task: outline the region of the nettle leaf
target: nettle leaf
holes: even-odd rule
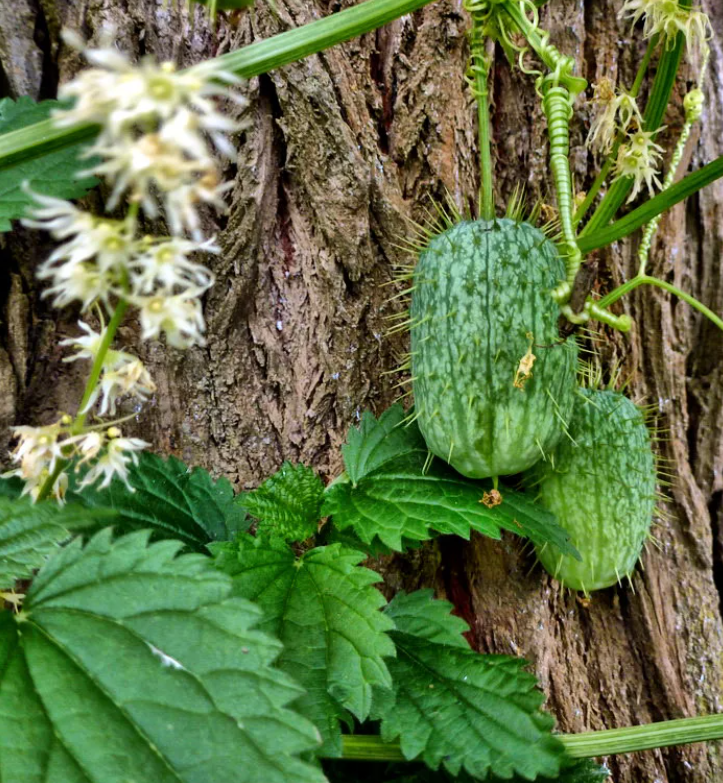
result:
[[[73,145],[60,150],[52,151],[34,159],[21,161],[0,170],[0,232],[10,231],[11,221],[25,216],[27,208],[35,205],[34,201],[22,188],[23,182],[28,181],[31,190],[47,195],[65,199],[76,199],[83,196],[99,182],[92,176],[79,177],[79,173],[95,165],[93,160],[86,159],[80,160],[79,156],[87,146],[87,142]],[[36,103],[28,96],[23,96],[15,100],[7,98],[0,100],[0,134],[17,130],[49,118],[52,111],[64,105],[52,99]]]
[[[240,501],[247,511],[261,523],[262,528],[268,528],[276,535],[288,541],[304,541],[316,532],[323,500],[324,486],[318,475],[310,468],[302,464],[294,465],[285,461],[279,470],[256,489],[243,495]]]
[[[498,540],[503,529],[528,538],[538,545],[549,544],[579,559],[579,554],[570,541],[570,537],[557,523],[554,516],[520,493],[506,487],[499,487],[503,502],[490,508],[481,501],[492,484],[464,478],[440,460],[428,461],[428,451],[417,425],[403,425],[404,412],[398,404],[385,412],[377,422],[370,414],[364,414],[360,429],[350,429],[347,445],[343,449],[346,472],[326,489],[322,514],[332,516],[335,525],[342,530],[351,527],[363,542],[370,544],[375,537],[390,549],[402,551],[405,538],[419,541],[431,538],[436,533],[457,535],[469,540],[471,530]]]
[[[123,532],[144,528],[151,528],[156,538],[175,538],[201,552],[210,541],[230,541],[238,531],[248,529],[245,510],[234,502],[234,494],[230,483],[223,478],[214,481],[205,469],[197,468],[191,469],[178,459],[171,457],[165,458],[146,452],[139,454],[139,463],[129,469],[129,482],[134,491],[129,490],[123,481],[116,477],[106,489],[91,487],[71,490],[67,496],[70,501],[78,501],[88,507],[110,507],[118,512],[116,528]]]
[[[61,543],[71,537],[71,532],[96,525],[99,519],[107,519],[113,516],[113,511],[99,510],[96,515],[84,509],[61,506],[54,502],[34,503],[27,497],[15,499],[0,496],[0,589],[12,587],[16,580],[30,578],[35,570],[41,567],[50,555],[57,550]]]
[[[499,655],[482,655],[451,641],[459,631],[459,618],[443,620],[438,603],[449,612],[448,602],[433,602],[430,591],[424,591],[421,596],[400,594],[386,607],[385,614],[395,622],[397,629],[391,633],[397,649],[397,657],[389,662],[393,683],[393,692],[375,692],[375,717],[381,718],[381,738],[388,743],[398,738],[402,752],[407,759],[419,758],[434,770],[443,765],[454,776],[462,770],[482,780],[490,773],[506,779],[516,774],[532,781],[538,775],[557,776],[564,757],[563,745],[550,733],[555,721],[539,709],[545,697],[537,688],[536,678],[524,670],[525,660]],[[435,622],[429,625],[426,618],[434,616]]]
[[[418,427],[412,424],[405,426],[404,421],[406,415],[403,408],[399,403],[384,411],[377,421],[371,412],[367,411],[363,413],[359,428],[351,427],[348,433],[347,442],[341,449],[347,474],[354,487],[363,478],[381,468],[387,463],[398,459],[407,454],[422,451],[426,454],[428,450]]]
[[[211,559],[195,554],[177,557],[181,543],[166,541],[148,545],[149,531],[139,531],[114,541],[108,529],[95,536],[84,548],[77,540],[58,552],[36,576],[19,615],[0,614],[0,780],[27,783],[50,780],[60,783],[151,781],[155,783],[214,783],[233,780],[242,783],[284,783],[289,780],[322,783],[324,775],[296,757],[316,746],[319,737],[311,723],[285,706],[300,693],[299,686],[272,665],[281,648],[280,643],[255,628],[262,613],[252,603],[232,595],[232,580],[213,567]]]
[[[310,550],[298,558],[291,549],[278,540],[242,535],[234,544],[214,545],[218,567],[233,577],[238,594],[257,603],[265,616],[259,627],[278,637],[283,642],[283,651],[278,660],[279,668],[292,674],[307,692],[296,703],[299,710],[316,724],[324,739],[323,755],[341,754],[340,720],[348,719],[347,710],[363,721],[370,713],[373,687],[390,688],[391,680],[384,658],[394,655],[394,646],[386,632],[393,627],[393,621],[378,610],[386,603],[380,592],[372,586],[381,580],[377,573],[357,565],[366,555],[337,544]]]

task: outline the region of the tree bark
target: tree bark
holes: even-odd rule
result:
[[[386,317],[401,308],[389,301],[394,266],[409,262],[397,245],[409,232],[407,218],[423,221],[427,209],[448,192],[460,209],[474,211],[478,182],[475,113],[465,82],[468,20],[458,0],[439,1],[372,34],[245,83],[250,121],[229,174],[234,180],[229,216],[207,226],[217,232],[224,252],[211,263],[218,280],[205,301],[209,345],[182,354],[153,343],[140,349],[159,390],[137,415],[133,429],[162,451],[229,477],[239,488],[255,486],[286,459],[307,462],[329,479],[341,470],[340,445],[364,408],[380,413],[396,399],[401,374],[389,373],[407,348],[407,336],[385,337]],[[670,431],[660,450],[672,463],[669,503],[630,586],[595,593],[589,603],[561,590],[514,538],[440,539],[409,555],[375,562],[387,580],[387,592],[432,585],[469,623],[475,649],[526,656],[538,673],[561,731],[576,732],[716,712],[723,696],[723,334],[688,307],[656,289],[643,288],[625,300],[636,325],[628,337],[605,332],[600,347],[607,366],[619,361],[633,399],[658,404],[661,425]],[[277,14],[262,0],[255,10],[221,18],[214,32],[199,9],[192,27],[187,13],[150,0],[15,0],[0,7],[0,95],[50,97],[82,64],[59,40],[64,25],[94,40],[104,23],[115,25],[120,48],[188,65],[307,22],[350,4],[277,0]],[[51,247],[47,239],[21,229],[0,237],[0,425],[50,422],[59,410],[75,411],[84,380],[79,364],[63,364],[58,341],[75,333],[77,313],[50,309],[32,272]],[[491,84],[496,199],[500,208],[519,184],[531,200],[553,201],[547,161],[546,127],[531,79],[513,71],[497,52]],[[717,183],[666,214],[651,254],[651,269],[723,313],[723,185]],[[541,19],[559,49],[575,56],[581,73],[592,82],[606,76],[630,87],[644,48],[639,35],[617,19],[618,0],[551,0]],[[719,745],[712,743],[608,759],[616,783],[706,783],[723,778]],[[686,152],[695,168],[723,153],[723,49],[714,38],[705,115]],[[636,238],[600,253],[598,287],[606,291],[635,272]],[[573,168],[578,190],[590,187],[596,163],[584,145],[590,110],[581,102],[572,126]],[[668,147],[682,124],[683,79],[666,117]],[[132,320],[121,330],[121,342],[135,347],[138,327]],[[723,9],[712,2],[709,11],[717,34],[723,33]]]

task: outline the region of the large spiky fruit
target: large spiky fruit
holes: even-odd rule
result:
[[[430,450],[467,477],[478,478],[518,473],[532,466],[557,444],[572,413],[578,352],[574,340],[560,340],[557,324],[560,312],[549,292],[565,277],[565,269],[553,243],[531,225],[509,219],[463,221],[432,238],[421,253],[415,270],[411,304],[411,338],[413,391],[418,423]]]
[[[582,556],[582,562],[558,554],[549,547],[538,549],[537,554],[545,569],[567,587],[587,593],[613,585],[633,572],[651,527],[656,500],[656,471],[650,436],[643,413],[627,398],[618,392],[580,389],[569,428],[569,437],[564,437],[546,460],[538,463],[526,477],[537,491],[539,502],[556,515]]]

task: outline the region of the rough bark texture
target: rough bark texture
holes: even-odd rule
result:
[[[138,415],[136,429],[163,451],[227,476],[240,487],[252,487],[287,459],[306,461],[330,478],[340,470],[340,445],[362,409],[384,410],[396,396],[397,376],[382,375],[405,349],[405,336],[385,339],[385,317],[399,308],[386,302],[395,264],[407,261],[397,246],[408,216],[421,220],[430,198],[449,192],[462,209],[474,204],[477,182],[475,113],[464,83],[467,20],[457,1],[440,1],[373,34],[247,83],[251,119],[231,175],[236,178],[230,213],[218,226],[224,254],[212,262],[218,281],[207,299],[208,347],[183,354],[148,345],[144,351],[159,392]],[[660,447],[672,461],[671,502],[631,588],[611,589],[595,594],[589,606],[561,590],[514,540],[441,540],[408,557],[379,563],[391,591],[427,585],[452,601],[471,626],[471,642],[480,650],[526,655],[534,662],[562,731],[581,731],[719,711],[723,694],[723,361],[723,335],[685,305],[656,290],[640,289],[625,302],[637,325],[628,337],[605,335],[604,359],[621,361],[635,399],[657,402],[670,439]],[[190,64],[337,10],[343,3],[277,0],[278,16],[264,2],[211,30],[199,12],[193,31],[185,14],[151,0],[18,0],[0,4],[0,88],[7,94],[47,97],[81,66],[77,57],[59,42],[63,24],[92,39],[104,23],[115,24],[121,48]],[[58,340],[74,333],[76,314],[51,310],[42,298],[32,270],[50,247],[42,237],[21,230],[0,239],[0,425],[48,422],[58,410],[74,410],[83,382],[78,365],[62,365]],[[723,185],[717,184],[667,214],[652,253],[652,269],[723,313]],[[497,56],[493,77],[496,194],[500,206],[519,182],[532,198],[549,197],[545,128],[532,84]],[[642,50],[616,16],[619,0],[553,0],[541,17],[557,46],[577,58],[590,81],[607,76],[629,85]],[[719,745],[711,744],[609,759],[616,783],[700,783],[723,779]],[[694,168],[723,152],[723,51],[714,39],[705,119],[688,150]],[[628,241],[601,255],[599,284],[604,290],[634,272],[635,241]],[[573,159],[578,188],[588,187],[596,169],[583,143],[590,114],[582,107],[573,126]],[[712,24],[723,35],[723,9],[711,3]],[[682,122],[679,108],[665,117],[672,136]],[[132,344],[137,328],[131,321],[121,338]]]

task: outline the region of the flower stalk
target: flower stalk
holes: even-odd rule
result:
[[[556,735],[571,758],[589,758],[642,751],[676,745],[715,740],[723,738],[723,714],[658,722],[616,729]],[[398,743],[384,743],[379,736],[365,735],[344,735],[342,739],[342,756],[345,760],[364,761],[407,761]]]

